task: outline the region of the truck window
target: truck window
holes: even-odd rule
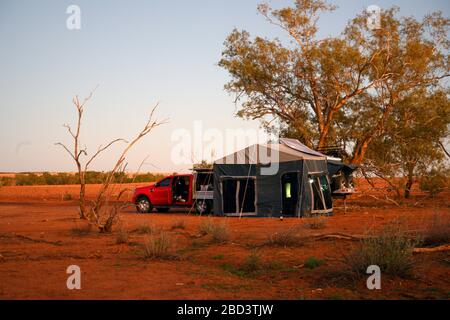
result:
[[[158,187],[162,187],[169,186],[170,184],[171,178],[167,178],[161,181],[157,184]]]

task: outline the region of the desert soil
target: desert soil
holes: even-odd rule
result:
[[[421,231],[436,213],[450,220],[449,193],[440,194],[437,199],[426,199],[418,193],[410,200],[398,206],[375,195],[375,197],[358,195],[348,201],[345,213],[342,201],[336,201],[334,216],[327,218],[323,229],[310,229],[310,219],[241,218],[198,217],[187,211],[138,215],[132,206],[122,212],[120,226],[111,234],[100,234],[94,230],[84,235],[77,232],[85,223],[78,219],[76,200],[63,201],[64,194],[69,193],[76,199],[78,186],[32,186],[28,187],[0,187],[0,299],[450,299],[450,252],[423,253],[414,255],[414,268],[412,274],[405,278],[382,275],[382,290],[367,290],[366,277],[352,278],[347,275],[347,266],[343,259],[359,242],[342,239],[315,239],[314,235],[339,233],[358,236],[380,229],[393,221],[402,221],[410,231]],[[164,230],[170,238],[172,257],[168,259],[143,259],[143,244],[148,236],[137,231],[144,226]],[[230,232],[230,241],[223,244],[213,243],[210,238],[199,233],[199,224],[208,219],[227,224]],[[297,235],[303,240],[297,246],[277,247],[266,245],[270,236],[293,227],[297,228]],[[67,277],[66,268],[71,265],[78,265],[81,269],[81,290],[68,290],[66,284]],[[252,275],[234,272],[252,254],[260,257],[260,270]],[[311,270],[303,265],[310,256],[323,261],[322,265]],[[128,232],[128,244],[116,244],[117,232],[119,228]],[[92,198],[99,186],[89,185],[88,197]],[[184,221],[184,228],[172,228],[179,221]]]

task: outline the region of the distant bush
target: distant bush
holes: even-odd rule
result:
[[[448,170],[435,170],[433,169],[427,174],[421,177],[419,182],[419,186],[421,190],[427,192],[433,197],[434,197],[444,190],[449,186],[449,182],[450,178]]]
[[[74,174],[66,173],[53,173],[45,172],[41,174],[31,173],[19,173],[14,176],[16,177],[0,177],[0,186],[8,186],[15,185],[19,186],[32,185],[60,185],[79,184],[79,177],[78,173]],[[129,176],[125,173],[121,172],[114,175],[114,182],[119,183],[130,183],[134,182],[138,183],[143,182],[152,182],[161,180],[165,175],[159,174],[146,173],[133,176]],[[106,179],[108,172],[103,172],[87,171],[85,175],[86,184],[102,184]]]

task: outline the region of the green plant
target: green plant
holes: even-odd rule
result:
[[[214,255],[212,258],[215,260],[220,260],[224,259],[224,255],[222,254],[216,254],[218,255]]]
[[[398,276],[405,276],[409,275],[413,267],[413,262],[412,251],[418,240],[410,239],[403,228],[398,224],[387,225],[379,234],[371,234],[366,238],[362,239],[358,247],[345,256],[344,260],[352,273],[361,275],[365,274],[368,266],[373,265],[378,265],[383,273]]]
[[[144,259],[166,259],[173,258],[173,256],[170,252],[172,245],[171,239],[165,232],[161,231],[158,235],[152,235],[145,239],[144,244]]]
[[[309,269],[314,269],[324,264],[326,262],[323,260],[317,259],[317,258],[312,256],[312,257],[307,258],[304,264],[305,267]]]

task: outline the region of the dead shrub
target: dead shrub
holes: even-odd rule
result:
[[[398,224],[392,224],[383,229],[380,233],[369,235],[369,237],[362,239],[358,247],[343,258],[345,262],[353,274],[361,275],[365,275],[369,265],[378,265],[383,273],[403,277],[410,275],[413,267],[413,258],[412,253],[417,241],[408,237],[404,229]]]
[[[450,243],[450,216],[442,214],[435,213],[432,218],[427,225],[425,231],[421,235],[421,245],[426,246],[436,246]]]
[[[180,229],[184,229],[186,228],[186,224],[185,220],[181,219],[177,219],[179,220],[174,220],[171,227],[171,230]]]
[[[118,229],[116,236],[116,244],[123,244],[128,243],[128,231],[122,227]]]
[[[325,216],[313,216],[315,217],[307,218],[306,225],[309,229],[313,229],[315,230],[322,229],[326,228],[327,222],[327,220]]]
[[[266,244],[272,246],[286,247],[295,246],[299,245],[299,239],[298,235],[299,229],[298,225],[290,228],[276,232],[270,235],[268,240],[267,240]]]
[[[228,226],[225,221],[219,222],[211,218],[209,218],[201,222],[199,226],[199,231],[201,235],[210,235],[213,242],[218,243],[224,243],[229,241],[230,235]]]
[[[145,239],[143,248],[144,250],[144,259],[169,259],[175,257],[171,254],[172,242],[171,238],[164,232],[162,231],[157,234],[149,236]]]

